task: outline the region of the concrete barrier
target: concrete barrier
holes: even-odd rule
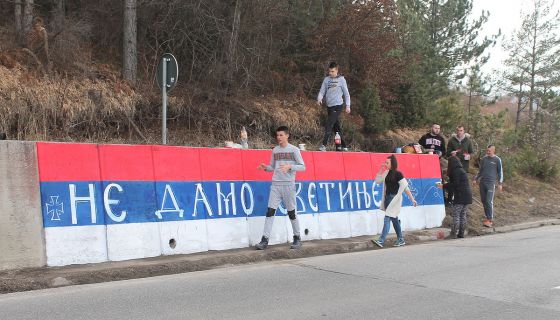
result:
[[[98,151],[98,144],[80,144],[50,143],[38,142],[37,147],[42,204],[42,215],[45,232],[47,264],[51,266],[59,266],[73,264],[93,263],[107,261],[107,244],[105,219],[102,208],[103,204],[102,200],[100,167]]]
[[[31,142],[7,141],[0,141],[0,270],[7,269],[30,267],[39,267],[45,265],[45,253],[43,229],[43,223],[41,215],[41,206],[39,177],[37,167],[37,156],[35,143]]]
[[[48,265],[53,266],[123,260],[157,256],[246,247],[261,240],[272,173],[257,170],[258,163],[269,163],[271,151],[174,147],[51,143],[37,143],[36,151],[33,143],[1,142],[0,167],[6,178],[0,184],[0,213],[9,224],[0,224],[0,247],[9,254],[0,257],[1,268]],[[375,175],[388,154],[313,152],[302,152],[308,170],[298,173],[296,184],[296,203],[303,240],[342,238],[380,233],[383,225],[383,212],[379,210],[382,186],[374,182]],[[407,179],[420,206],[414,209],[408,197],[404,197],[401,219],[404,231],[440,226],[445,215],[442,192],[434,186],[440,178],[438,156],[399,154],[399,168]],[[278,211],[270,240],[270,244],[291,242],[293,228],[282,206]]]

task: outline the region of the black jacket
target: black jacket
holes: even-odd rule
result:
[[[431,149],[433,148],[435,153],[439,155],[440,157],[446,155],[446,150],[445,139],[440,135],[433,136],[431,133],[427,133],[420,138],[419,143],[424,149]]]
[[[453,200],[453,204],[472,204],[472,192],[468,177],[466,173],[462,167],[458,166],[451,169],[448,174],[449,178],[449,183],[445,186],[451,190],[454,196]]]

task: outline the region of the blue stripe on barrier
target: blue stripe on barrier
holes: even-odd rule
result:
[[[261,216],[266,214],[270,182],[206,182],[102,181],[81,181],[77,182],[41,182],[42,208],[44,227],[58,227],[111,224],[138,223]],[[347,212],[378,209],[381,201],[382,185],[377,185],[371,180],[357,180],[353,181],[305,181],[296,184],[296,197],[298,214],[314,214],[326,212]],[[410,189],[420,205],[443,204],[443,192],[434,185],[439,179],[425,179],[409,179]],[[403,206],[413,205],[408,197],[404,196]],[[279,208],[279,214],[285,214],[285,210]]]

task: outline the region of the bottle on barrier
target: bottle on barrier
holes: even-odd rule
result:
[[[334,138],[334,140],[337,152],[338,151],[342,151],[341,141],[341,137],[339,133],[337,131]]]

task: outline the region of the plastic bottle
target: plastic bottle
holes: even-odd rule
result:
[[[334,138],[334,141],[336,146],[336,150],[338,151],[342,150],[341,145],[341,137],[337,131]]]

